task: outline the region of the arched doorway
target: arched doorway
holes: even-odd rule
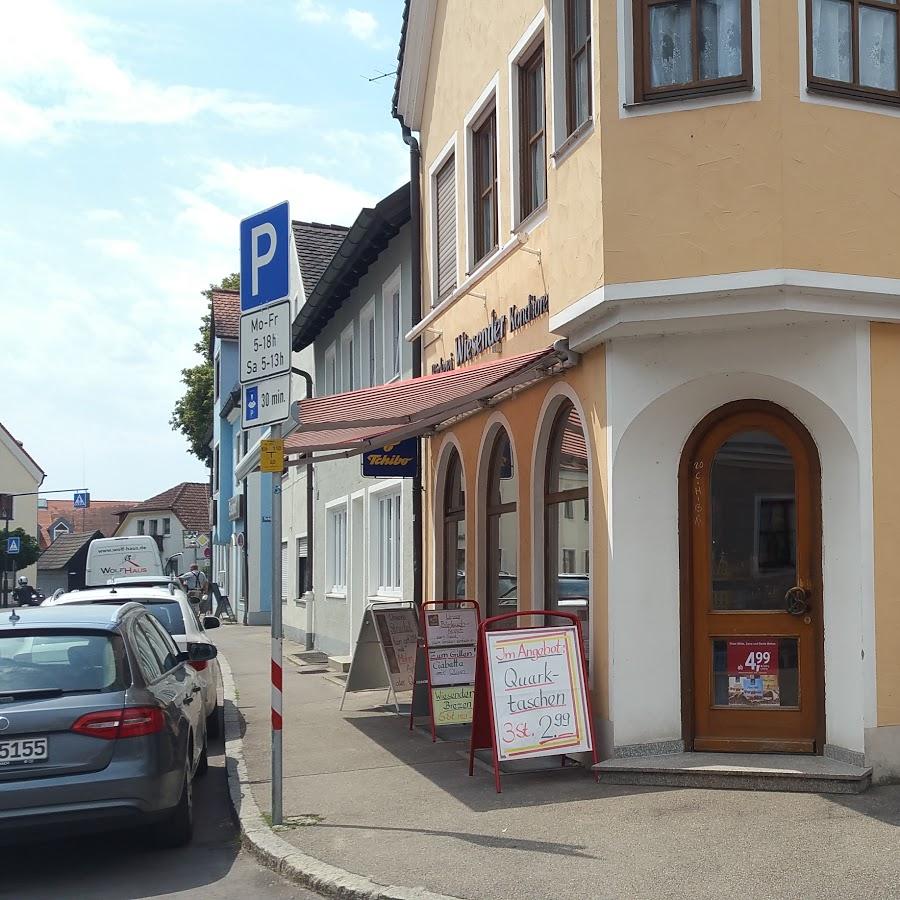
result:
[[[788,412],[766,401],[740,401],[715,410],[698,425],[685,447],[680,471],[682,562],[682,638],[685,735],[695,750],[822,753],[824,745],[824,690],[821,549],[821,481],[818,454],[809,432]]]
[[[453,446],[446,464],[443,498],[442,520],[443,524],[443,600],[464,599],[466,595],[466,522],[465,483],[461,459],[458,450]]]

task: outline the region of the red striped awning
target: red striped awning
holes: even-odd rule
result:
[[[481,409],[493,398],[509,390],[548,376],[575,357],[563,346],[553,346],[536,352],[350,392],[301,401],[299,405],[300,426],[285,439],[285,452],[291,456],[328,451],[346,451],[347,455],[426,433],[444,423]]]

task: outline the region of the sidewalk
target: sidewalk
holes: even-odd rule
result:
[[[384,692],[349,695],[343,713],[338,710],[342,690],[319,674],[301,674],[300,668],[286,661],[284,679],[284,816],[309,816],[313,824],[281,831],[280,836],[313,858],[383,883],[419,887],[460,898],[718,898],[893,898],[900,892],[900,786],[874,788],[861,796],[851,796],[604,786],[580,769],[504,777],[502,795],[495,794],[491,773],[481,768],[468,778],[464,743],[433,743],[420,729],[410,734],[406,720],[383,710]],[[246,724],[244,751],[254,798],[264,812],[270,811],[269,630],[232,626],[217,632],[217,643],[230,664],[238,692],[238,709]],[[285,641],[285,654],[302,649]]]

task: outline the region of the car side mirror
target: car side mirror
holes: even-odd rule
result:
[[[220,620],[217,616],[207,615],[203,617],[202,623],[203,628],[207,630],[212,629],[219,628],[221,624]]]
[[[218,653],[216,646],[204,643],[193,643],[189,645],[187,657],[189,662],[207,662],[216,658]]]

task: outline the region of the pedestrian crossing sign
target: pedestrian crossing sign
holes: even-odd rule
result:
[[[86,509],[90,507],[90,495],[88,491],[75,491],[74,496],[73,505],[74,509]]]
[[[18,537],[8,537],[7,540],[6,551],[8,555],[19,555],[21,548],[21,539]]]

